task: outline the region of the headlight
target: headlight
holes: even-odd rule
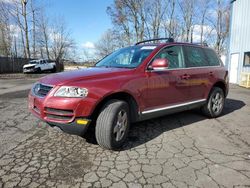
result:
[[[88,89],[84,88],[73,87],[63,86],[59,88],[54,95],[54,96],[61,97],[67,97],[78,98],[82,98],[87,97],[88,93]]]

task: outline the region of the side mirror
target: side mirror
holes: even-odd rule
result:
[[[158,58],[154,60],[149,67],[150,70],[155,70],[159,71],[166,70],[169,68],[169,63],[167,59],[163,58]]]

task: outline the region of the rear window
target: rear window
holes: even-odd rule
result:
[[[207,60],[203,49],[196,47],[187,46],[185,47],[186,57],[186,66],[189,67],[196,67],[209,66],[208,62]]]
[[[208,61],[210,66],[216,66],[220,65],[220,61],[218,57],[215,52],[211,49],[205,49],[205,51],[207,58]]]

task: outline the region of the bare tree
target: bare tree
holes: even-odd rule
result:
[[[46,56],[49,60],[50,58],[50,51],[49,47],[50,39],[49,34],[50,36],[50,31],[49,27],[50,27],[48,18],[43,14],[41,14],[40,17],[40,22],[38,24],[38,34],[39,32],[38,39],[40,47],[40,52],[42,57],[44,58],[44,50],[46,55]]]
[[[7,6],[2,2],[0,2],[0,55],[3,55],[8,57],[11,53],[11,44],[12,40],[10,34],[10,24],[9,15],[7,11],[6,10]]]
[[[31,57],[29,43],[29,30],[27,18],[27,6],[28,0],[23,0],[21,1],[22,5],[22,12],[21,16],[22,14],[24,21],[24,29],[25,37],[26,47],[26,51],[29,59]]]
[[[117,39],[114,32],[111,30],[107,30],[102,36],[100,40],[95,44],[96,51],[96,55],[98,59],[100,59],[106,56],[116,50],[119,46],[117,46]]]
[[[169,14],[169,26],[168,30],[169,34],[170,37],[174,37],[174,39],[176,34],[175,31],[175,27],[176,29],[175,25],[176,26],[174,16],[176,8],[176,1],[174,0],[169,0],[170,9]]]
[[[37,45],[36,44],[37,36],[36,38],[37,34],[37,28],[36,28],[38,24],[37,23],[36,13],[38,10],[39,9],[35,7],[35,0],[30,0],[30,8],[32,16],[32,57],[35,58],[36,58],[37,54],[37,50],[36,49]]]
[[[209,8],[211,0],[199,0],[198,4],[199,6],[199,10],[198,8],[199,14],[198,12],[198,17],[200,21],[197,22],[199,23],[201,32],[200,33],[200,43],[203,44],[204,40],[204,32],[205,22],[207,18],[207,15]]]
[[[193,22],[195,1],[193,0],[178,0],[178,2],[180,9],[183,20],[183,40],[185,37],[185,41],[188,42],[192,42],[192,30]]]
[[[217,6],[216,10],[217,14],[216,25],[216,39],[215,48],[219,54],[223,51],[223,46],[225,42],[226,37],[228,36],[229,30],[229,16],[230,12],[229,7],[225,2],[221,0],[217,0]]]
[[[127,36],[126,37],[127,43],[130,44],[136,41],[139,41],[143,39],[145,34],[145,14],[144,16],[145,11],[144,6],[145,8],[145,0],[115,0],[113,5],[107,8],[107,12],[110,16],[115,28],[114,30],[118,31],[120,28],[122,31],[121,35]]]
[[[57,61],[56,62],[60,63],[61,61],[62,60],[67,57],[67,56],[70,51],[70,49],[74,48],[74,42],[72,38],[70,37],[70,33],[67,29],[67,28],[63,19],[57,19],[54,23],[52,28],[51,41],[51,54],[53,59]]]
[[[159,38],[160,36],[160,31],[165,20],[163,19],[165,18],[164,15],[165,15],[167,10],[168,4],[166,1],[162,0],[158,0],[150,1],[152,0],[147,0],[145,4],[145,15],[146,19],[145,20],[148,33],[148,38]]]
[[[114,26],[114,30],[116,30],[120,35],[124,37],[124,41],[128,44],[131,44],[132,39],[132,30],[130,24],[130,20],[127,15],[128,15],[128,10],[126,9],[124,4],[122,0],[115,0],[113,5],[108,7],[107,10],[108,15],[111,17],[112,22]]]

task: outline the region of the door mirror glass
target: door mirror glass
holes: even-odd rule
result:
[[[168,69],[169,65],[168,59],[164,58],[156,58],[158,59],[154,59],[152,63],[149,67],[150,70],[164,70]]]

